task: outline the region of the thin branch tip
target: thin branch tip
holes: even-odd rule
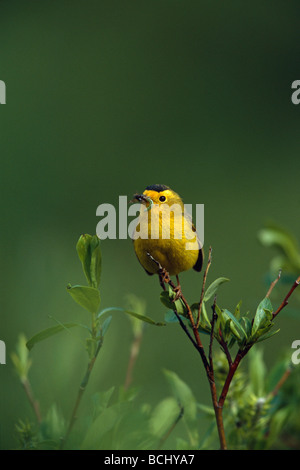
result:
[[[274,313],[273,311],[272,318],[274,319],[288,303],[289,301],[289,299],[295,289],[299,286],[300,282],[300,275],[295,281],[284,299],[280,305]],[[269,290],[271,289],[272,285],[271,286]],[[275,282],[274,280],[273,282]]]
[[[280,280],[282,272],[282,269],[280,269],[278,273],[278,275],[276,279],[272,282],[266,295],[266,298],[270,298],[269,297],[273,289],[279,280]]]

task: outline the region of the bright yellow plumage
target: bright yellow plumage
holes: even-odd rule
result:
[[[203,258],[202,248],[194,227],[190,219],[184,212],[184,205],[179,195],[165,185],[153,185],[146,188],[142,195],[135,195],[134,199],[142,203],[138,224],[136,228],[134,243],[134,248],[138,259],[148,274],[153,274],[158,273],[159,269],[157,264],[151,259],[151,255],[170,275],[177,275],[181,272],[193,268],[197,271],[201,270]]]

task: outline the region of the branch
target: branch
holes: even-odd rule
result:
[[[293,292],[298,286],[300,283],[300,276],[299,276],[294,283],[290,290],[286,296],[283,301],[275,312],[273,312],[272,318],[274,319],[288,303],[289,302],[289,298]]]
[[[193,315],[189,305],[187,301],[183,295],[181,289],[178,294],[178,298],[181,298],[187,310],[188,315],[191,325],[195,339],[195,342],[192,338],[190,334],[188,334],[189,339],[193,342],[194,346],[197,345],[197,349],[201,356],[205,368],[208,374],[209,372],[209,365],[199,334],[197,327],[195,323]],[[165,268],[163,268],[159,262],[147,251],[147,254],[152,261],[157,265],[159,270],[158,273],[161,281],[170,285],[173,291],[176,291],[176,287]],[[184,327],[184,330],[187,334],[187,329]],[[176,315],[175,310],[175,305],[173,310]],[[180,326],[184,325],[181,321]],[[177,313],[177,318],[180,318]]]
[[[212,314],[211,329],[210,333],[209,352],[209,362],[211,373],[213,373],[213,365],[212,352],[212,348],[214,336],[214,331],[215,321],[217,317],[217,315],[215,310],[216,304],[216,297],[215,295],[214,302],[212,308]]]
[[[173,310],[178,320],[181,327],[185,333],[188,337],[191,342],[192,342],[194,346],[197,350],[199,353],[199,349],[198,346],[196,342],[193,338],[188,330],[188,329],[182,320],[175,307],[173,307]]]
[[[223,450],[227,449],[223,420],[222,413],[222,407],[220,407],[218,403],[216,386],[213,371],[207,358],[200,338],[198,329],[191,311],[190,307],[180,289],[178,298],[181,298],[187,310],[195,340],[193,339],[185,325],[178,314],[174,305],[173,310],[179,321],[180,325],[187,335],[194,346],[198,351],[201,357],[209,383],[214,410],[215,414],[221,449]],[[158,261],[154,259],[150,253],[146,254],[155,262],[159,269],[158,273],[162,282],[169,284],[174,291],[176,287],[170,278],[169,273],[162,267]],[[211,261],[209,257],[209,262],[205,272],[207,274]],[[210,359],[211,365],[212,363],[212,359]]]
[[[291,373],[292,370],[290,366],[285,370],[285,371],[282,376],[279,380],[274,388],[270,393],[269,395],[275,397],[278,393],[280,389],[289,377]]]
[[[230,352],[227,344],[224,340],[222,336],[221,331],[219,331],[219,334],[220,338],[219,343],[225,354],[229,365],[230,367],[232,364],[232,360]]]
[[[282,271],[280,268],[279,273],[276,279],[272,282],[268,291],[266,295],[266,298],[270,298],[269,297],[273,289],[279,280],[281,276]]]
[[[249,345],[249,346],[242,350],[239,349],[237,353],[234,361],[231,365],[221,393],[220,397],[218,401],[218,406],[223,407],[226,398],[228,393],[230,384],[237,369],[240,363],[240,362],[250,349],[252,345]]]
[[[61,440],[60,446],[60,450],[62,450],[71,432],[77,417],[77,411],[86,388],[93,368],[97,357],[102,345],[102,340],[98,338],[98,343],[94,354],[88,363],[87,369],[79,388],[76,401],[74,406],[67,430],[65,436]],[[96,329],[96,318],[93,314],[92,321],[92,339],[96,339],[97,332]]]

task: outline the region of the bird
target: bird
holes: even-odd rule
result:
[[[177,284],[175,288],[177,299],[181,294],[181,287],[179,279],[179,274],[192,268],[199,273],[202,268],[204,257],[203,247],[190,216],[185,212],[183,202],[180,196],[168,186],[163,184],[155,184],[146,187],[142,194],[134,194],[132,201],[141,203],[140,213],[133,236],[134,251],[140,263],[148,275],[158,274],[160,284],[165,291],[164,279],[162,274],[162,270],[170,276],[176,276]],[[188,246],[189,242],[194,244]]]

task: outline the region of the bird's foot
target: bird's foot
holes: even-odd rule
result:
[[[159,275],[160,275],[162,282],[167,283],[169,283],[170,279],[169,273],[167,272],[165,268],[162,268],[160,271]]]
[[[173,300],[173,302],[177,301],[182,295],[182,292],[180,284],[178,284],[173,290],[174,293],[175,291],[175,296]]]
[[[175,296],[173,302],[174,302],[180,298],[181,296],[182,298],[182,292],[180,283],[179,278],[179,277],[180,276],[176,275],[177,282],[177,286],[173,288],[173,292],[175,292]]]

